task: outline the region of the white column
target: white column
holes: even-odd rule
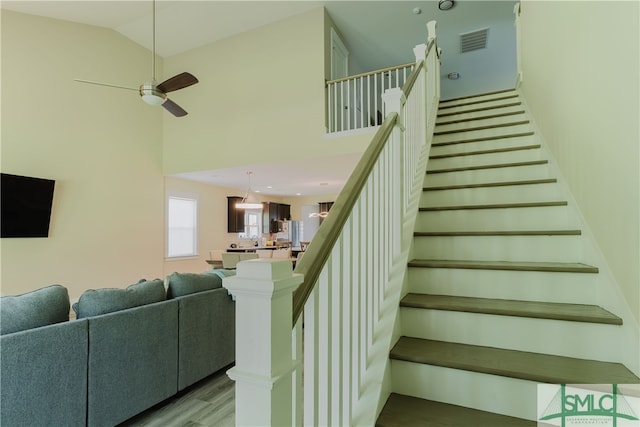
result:
[[[293,274],[291,262],[286,260],[257,259],[238,263],[236,276],[223,278],[223,285],[236,298],[236,364],[226,374],[236,382],[236,426],[253,426],[292,425],[292,374],[300,363],[292,358],[292,293],[303,280],[302,274]]]
[[[406,97],[401,88],[393,88],[385,90],[382,96],[382,99],[384,103],[386,114],[388,115],[389,113],[396,112],[399,114],[399,118],[398,123],[402,130],[404,127],[403,107],[406,101]]]
[[[416,62],[416,64],[418,64],[422,61],[426,61],[426,56],[427,44],[422,44],[415,46],[413,50]],[[425,64],[425,68],[427,66],[426,62]]]
[[[426,27],[427,25],[428,39],[427,44],[433,39],[437,38],[436,37],[437,21],[433,20],[428,22],[427,21]]]

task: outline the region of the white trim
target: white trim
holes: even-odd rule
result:
[[[348,76],[349,70],[349,51],[345,46],[341,39],[333,27],[332,27],[330,32],[331,60],[331,80]],[[345,59],[345,68],[343,76],[334,76],[333,50],[334,48],[338,49]]]

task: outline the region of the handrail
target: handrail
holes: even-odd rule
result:
[[[415,65],[415,62],[411,62],[409,63],[403,64],[380,69],[363,73],[348,76],[341,78],[326,81],[325,84],[327,86],[331,84],[337,83],[358,78],[365,77],[390,71],[398,70],[403,68],[407,68]]]
[[[353,172],[332,206],[330,215],[325,218],[314,239],[305,252],[304,256],[297,262],[294,272],[304,274],[304,281],[293,294],[293,326],[297,322],[324,266],[356,201],[356,197],[362,189],[375,163],[398,119],[398,113],[393,113],[388,115],[374,136],[373,140],[361,158]],[[403,87],[404,93],[408,95],[424,64],[423,60],[412,71]],[[431,40],[427,48],[427,56],[435,41]]]
[[[385,115],[372,139],[318,231],[293,271],[282,261],[240,263],[236,277],[225,279],[223,284],[236,297],[237,317],[248,321],[237,324],[236,365],[228,374],[236,383],[237,396],[236,421],[241,425],[373,425],[386,390],[388,355],[394,343],[396,321],[410,257],[414,222],[417,216],[423,180],[429,156],[440,93],[440,64],[433,49],[428,54],[426,44],[414,47],[416,64],[402,70],[402,79],[387,87],[374,87],[373,91]],[[427,25],[430,40],[435,37],[435,21],[430,21]]]
[[[293,294],[293,320],[292,327],[296,323],[303,310],[305,304],[312,291],[315,284],[355,204],[357,196],[361,191],[398,119],[398,113],[392,113],[387,116],[375,135],[371,143],[362,156],[356,167],[332,206],[330,215],[326,217],[306,251],[304,256],[296,263],[295,273],[303,273],[304,281]]]

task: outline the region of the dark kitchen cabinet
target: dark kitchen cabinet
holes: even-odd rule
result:
[[[238,209],[235,207],[236,203],[240,203],[242,201],[242,197],[228,196],[228,212],[227,210],[228,218],[228,233],[241,233],[245,232],[245,227],[244,220],[245,214],[243,209]]]
[[[271,203],[263,203],[263,232],[276,233],[281,231],[279,221],[285,219],[290,219],[290,205],[271,202]]]
[[[291,215],[290,214],[290,205],[286,204],[278,204],[278,214],[279,220],[290,220]]]
[[[263,203],[263,233],[273,233],[277,232],[278,208],[278,203]]]

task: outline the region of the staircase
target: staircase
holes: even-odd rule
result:
[[[621,363],[619,344],[624,338],[621,318],[595,304],[598,267],[583,263],[583,238],[574,208],[563,197],[564,192],[554,176],[517,92],[512,90],[441,102],[425,183],[414,234],[413,259],[408,265],[409,291],[400,303],[401,337],[390,352],[392,393],[378,419],[377,426],[536,426],[537,383],[568,384],[612,384],[639,383],[640,379]]]

